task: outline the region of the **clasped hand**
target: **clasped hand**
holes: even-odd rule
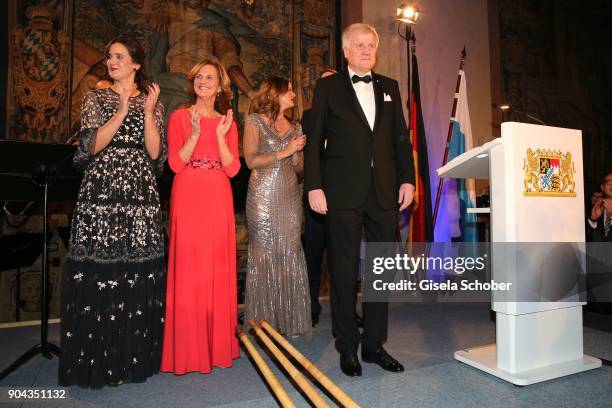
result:
[[[303,150],[306,143],[306,135],[296,135],[290,140],[288,145],[286,149],[289,155],[291,155],[299,151]]]
[[[595,222],[602,217],[605,208],[608,215],[612,214],[612,199],[601,199],[594,204],[591,211],[590,219]]]

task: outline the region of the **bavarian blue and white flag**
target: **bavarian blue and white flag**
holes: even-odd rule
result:
[[[451,219],[458,225],[451,226],[451,230],[460,231],[461,241],[466,242],[473,242],[477,241],[478,237],[476,225],[476,214],[467,212],[467,208],[475,208],[476,201],[475,186],[474,179],[456,179],[456,191],[458,202],[451,211],[456,211],[456,214],[449,214]],[[459,74],[461,78],[457,100],[457,107],[455,117],[451,118],[452,130],[452,138],[449,150],[449,155],[448,162],[457,156],[473,148],[472,132],[468,104],[466,78],[464,70],[460,70]]]

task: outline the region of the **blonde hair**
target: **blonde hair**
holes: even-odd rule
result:
[[[368,31],[372,33],[375,38],[376,46],[378,49],[379,41],[379,37],[377,32],[375,28],[371,25],[364,23],[353,23],[344,29],[342,36],[342,48],[344,49],[349,47],[349,42],[352,35],[356,32],[361,32]]]
[[[280,111],[280,102],[279,98],[289,90],[290,81],[284,78],[276,77],[272,77],[265,80],[260,87],[249,108],[249,113],[255,113],[269,116],[272,120],[272,122],[275,122],[281,112]]]
[[[218,74],[221,90],[215,100],[215,109],[220,113],[225,114],[231,106],[231,101],[233,97],[233,94],[230,87],[231,83],[228,75],[222,64],[215,57],[207,57],[196,64],[190,71],[187,77],[189,81],[189,89],[187,90],[192,100],[192,104],[196,102],[197,96],[195,93],[194,86],[195,77],[202,68],[207,65],[210,65],[216,68]]]

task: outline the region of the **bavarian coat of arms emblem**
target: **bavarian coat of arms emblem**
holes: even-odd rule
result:
[[[523,162],[524,178],[524,190],[523,194],[526,196],[554,196],[575,197],[575,168],[571,153],[568,151],[564,154],[559,150],[539,148],[535,150],[528,148]]]

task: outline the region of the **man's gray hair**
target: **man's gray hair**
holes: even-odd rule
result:
[[[352,35],[356,32],[361,32],[368,31],[372,33],[375,38],[376,46],[378,49],[379,41],[379,37],[377,32],[375,28],[371,25],[364,23],[353,23],[344,29],[342,36],[342,48],[344,49],[349,47],[349,43]]]

